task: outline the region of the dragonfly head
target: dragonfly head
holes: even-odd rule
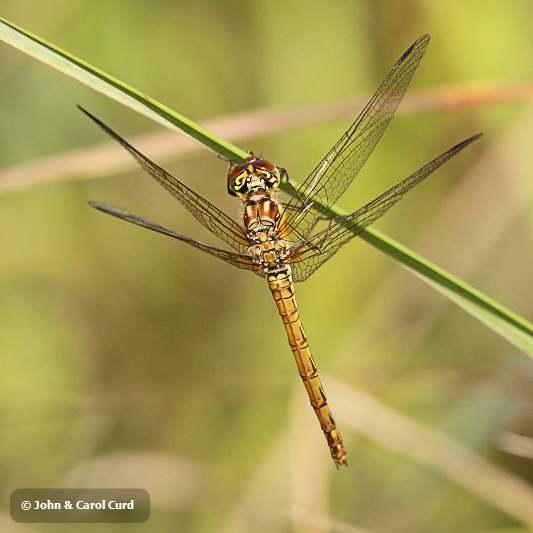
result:
[[[257,158],[252,155],[241,163],[231,166],[228,175],[228,191],[230,195],[244,197],[253,192],[263,191],[265,192],[274,190],[279,186],[281,179],[279,171],[277,167],[271,163],[263,159]]]

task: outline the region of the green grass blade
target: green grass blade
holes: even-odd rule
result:
[[[422,257],[400,243],[371,227],[366,227],[358,236],[399,262],[428,284],[524,352],[533,357],[533,324],[513,312],[476,289]],[[335,206],[324,211],[330,218],[348,215],[346,211]],[[300,185],[292,180],[292,184],[282,183],[281,188],[290,194]]]
[[[427,283],[506,339],[518,348],[533,357],[533,324],[524,319],[456,277],[428,261],[403,245],[372,228],[367,228],[358,236],[398,261]]]
[[[0,18],[0,39],[33,57],[49,65],[101,93],[121,103],[163,125],[182,133],[229,160],[238,162],[247,157],[248,153],[219,138],[176,112],[94,67],[4,19]],[[533,356],[533,325],[470,286],[416,254],[402,245],[371,228],[367,228],[359,236],[401,263],[425,281],[520,349]],[[331,216],[346,214],[340,210],[331,209]]]
[[[239,162],[248,157],[248,153],[216,136],[178,113],[76,57],[31,33],[0,17],[0,39],[18,49],[69,76],[95,90],[125,105],[135,111],[169,128],[177,130],[211,150],[229,160]]]

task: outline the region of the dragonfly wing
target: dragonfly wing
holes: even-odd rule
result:
[[[301,241],[290,250],[290,260],[292,267],[294,281],[302,281],[306,279],[327,260],[332,257],[341,246],[360,233],[366,227],[379,218],[408,192],[442,165],[482,135],[478,134],[455,146],[439,156],[410,176],[375,199],[353,213],[339,218],[335,223],[318,233],[308,240]]]
[[[430,39],[429,35],[423,35],[400,58],[372,98],[351,126],[311,173],[298,189],[289,202],[286,217],[286,235],[292,230],[297,234],[308,236],[318,218],[324,217],[324,212],[337,201],[354,179],[380,140],[393,117],[426,50]]]
[[[152,177],[166,189],[207,229],[239,252],[244,253],[249,245],[244,228],[212,204],[150,160],[98,119],[80,107],[82,111],[114,139],[121,144]]]
[[[171,237],[191,245],[198,249],[207,253],[239,268],[253,271],[264,278],[264,273],[250,256],[216,248],[179,234],[155,223],[132,214],[123,208],[116,206],[90,201],[89,205],[98,210],[134,224]]]

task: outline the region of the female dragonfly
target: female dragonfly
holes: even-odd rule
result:
[[[356,176],[384,133],[403,97],[414,73],[428,46],[429,36],[425,35],[416,41],[400,58],[378,90],[352,125],[320,162],[306,180],[296,189],[290,185],[285,170],[253,155],[238,164],[230,164],[228,175],[228,192],[242,200],[244,213],[242,223],[238,223],[147,158],[100,121],[85,111],[87,115],[125,148],[149,174],[172,194],[204,226],[237,252],[216,248],[189,238],[114,206],[90,201],[92,207],[111,215],[187,243],[236,267],[252,271],[267,280],[285,327],[289,342],[312,406],[320,423],[336,466],[347,465],[346,450],[330,409],[312,357],[299,315],[292,283],[303,281],[336,253],[339,248],[357,235],[367,226],[380,217],[409,190],[480,136],[474,136],[456,145],[401,182],[351,214],[330,219],[326,229],[316,230],[318,222],[329,217],[329,208],[335,204]],[[292,188],[293,194],[286,204],[279,202],[275,193],[283,180]]]

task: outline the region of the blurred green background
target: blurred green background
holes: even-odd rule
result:
[[[194,219],[140,170],[129,170],[104,177],[43,184],[7,189],[0,193],[0,497],[2,531],[57,531],[55,525],[16,525],[9,518],[9,494],[18,487],[144,487],[152,496],[151,520],[142,525],[63,526],[67,531],[305,531],[442,532],[519,531],[533,526],[532,443],[516,436],[533,437],[531,404],[533,371],[531,359],[363,241],[353,241],[305,283],[296,287],[303,323],[349,453],[350,467],[337,473],[298,376],[279,317],[264,280],[217,261],[183,245],[106,217],[86,206],[90,198],[118,204],[185,234],[212,242]],[[4,0],[0,15],[54,43],[202,124],[216,117],[369,98],[402,53],[424,32],[433,38],[409,92],[416,103],[417,90],[514,86],[533,79],[533,4],[528,0],[282,2],[207,2],[49,0],[45,2]],[[457,142],[481,130],[485,136],[414,191],[375,226],[532,321],[533,251],[532,183],[533,112],[530,100],[401,113],[339,206],[353,211]],[[108,141],[74,106],[80,103],[128,139],[162,128],[3,44],[0,48],[0,174],[10,168]],[[282,166],[300,182],[352,122],[362,106],[357,104],[344,118],[247,138],[238,143]],[[165,162],[166,168],[230,214],[238,216],[238,205],[226,195],[226,164],[206,151],[195,151]]]

